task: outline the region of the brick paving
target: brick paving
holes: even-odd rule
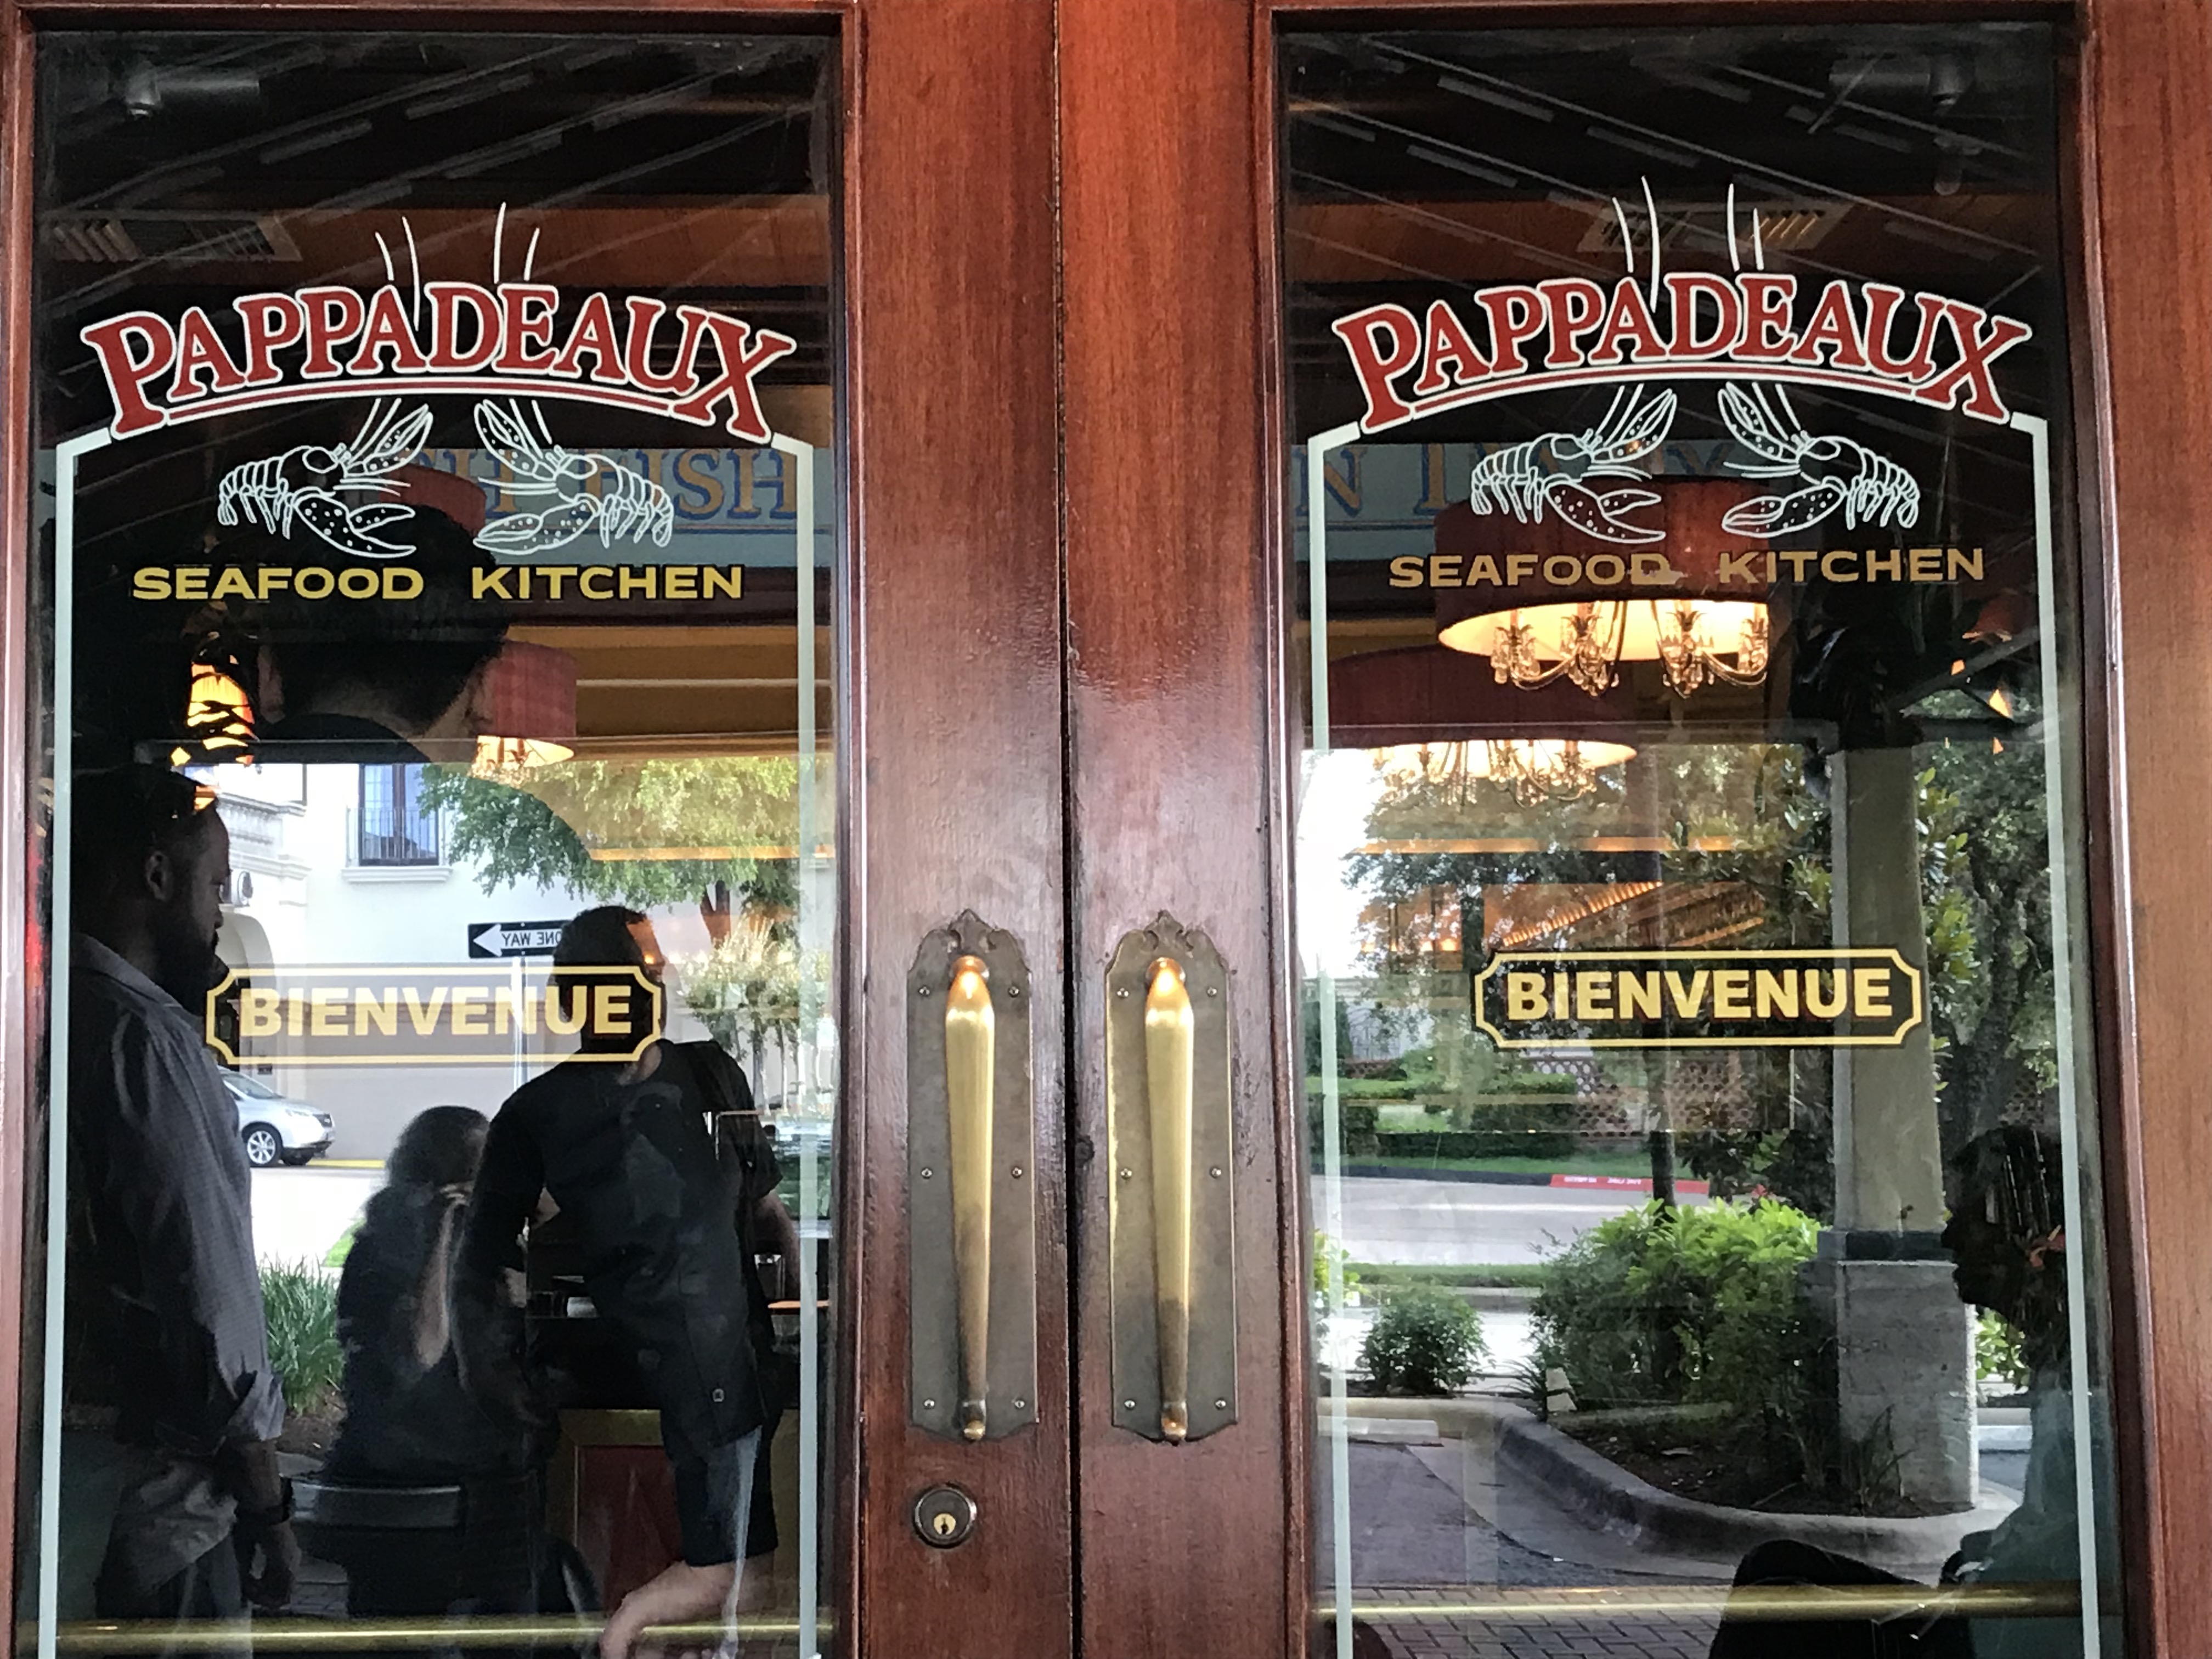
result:
[[[1380,1609],[1388,1606],[1447,1607],[1472,1602],[1557,1607],[1586,1601],[1586,1596],[1542,1589],[1492,1590],[1455,1587],[1364,1593],[1360,1598],[1364,1624],[1380,1638],[1382,1650],[1395,1659],[1705,1659],[1718,1624],[1717,1614],[1606,1616],[1596,1612],[1569,1618],[1551,1613],[1521,1618],[1447,1612],[1432,1616],[1392,1617]]]

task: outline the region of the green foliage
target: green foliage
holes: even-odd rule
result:
[[[288,1411],[311,1416],[326,1416],[337,1402],[343,1376],[343,1355],[337,1333],[336,1280],[314,1265],[301,1263],[263,1265],[260,1273],[269,1359],[281,1381]]]
[[[1347,1249],[1324,1231],[1316,1230],[1313,1236],[1312,1283],[1318,1304],[1327,1304],[1332,1267],[1340,1277],[1341,1293],[1347,1301],[1356,1295],[1362,1283],[1362,1273],[1350,1260]]]
[[[683,759],[575,761],[485,778],[453,767],[426,770],[425,805],[451,813],[451,853],[456,862],[472,863],[485,892],[511,882],[533,882],[586,899],[642,908],[695,899],[716,880],[742,890],[763,880],[763,866],[788,860],[796,850],[798,762],[788,757],[719,757]],[[666,857],[670,849],[696,850],[698,857]]]
[[[1832,1132],[1825,1117],[1814,1126],[1779,1130],[1692,1131],[1677,1136],[1677,1149],[1686,1166],[1707,1182],[1715,1199],[1770,1197],[1825,1222],[1833,1216],[1834,1163]]]
[[[1396,1291],[1388,1297],[1362,1346],[1361,1363],[1374,1382],[1387,1394],[1428,1396],[1452,1394],[1468,1382],[1476,1361],[1486,1350],[1478,1315],[1469,1304],[1448,1291],[1425,1286]]]
[[[2049,848],[2040,749],[2028,744],[1995,753],[1985,744],[1961,742],[1937,746],[1919,778],[1923,906],[1928,928],[1930,1012],[1948,1146],[1957,1146],[2000,1122],[2014,1097],[2024,1090],[2047,1093],[2057,1085],[2054,988],[2051,973]],[[2021,719],[2033,718],[2025,695],[2014,694]]]
[[[1770,1441],[1804,1446],[1811,1437],[1819,1335],[1800,1297],[1798,1269],[1814,1255],[1816,1224],[1812,1218],[1784,1204],[1719,1202],[1670,1212],[1655,1204],[1612,1218],[1577,1239],[1554,1258],[1534,1309],[1538,1365],[1565,1370],[1579,1404],[1587,1408],[1658,1404],[1722,1404]]]
[[[1372,1100],[1340,1099],[1339,1112],[1341,1156],[1365,1158],[1375,1156],[1378,1143],[1379,1106]],[[1322,1106],[1317,1079],[1310,1079],[1310,1146],[1314,1158],[1320,1158],[1325,1152]]]
[[[1349,1263],[1350,1269],[1362,1285],[1387,1292],[1408,1286],[1428,1285],[1449,1288],[1493,1288],[1539,1289],[1543,1284],[1549,1268],[1543,1263],[1443,1264],[1385,1264]]]
[[[1974,1347],[1978,1380],[2005,1382],[2018,1391],[2027,1390],[2033,1373],[2021,1332],[1994,1310],[1981,1310],[1978,1314],[1975,1331]]]

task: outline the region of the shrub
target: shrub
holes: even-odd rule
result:
[[[270,1363],[281,1380],[288,1410],[309,1416],[326,1416],[337,1405],[343,1375],[343,1355],[336,1329],[336,1282],[326,1273],[307,1263],[263,1265],[261,1279]]]
[[[1479,1316],[1469,1304],[1447,1291],[1425,1287],[1399,1291],[1389,1297],[1362,1346],[1362,1364],[1372,1379],[1385,1393],[1425,1396],[1451,1394],[1465,1384],[1472,1374],[1475,1360],[1486,1352]]]
[[[1380,1106],[1372,1100],[1340,1099],[1339,1111],[1342,1157],[1372,1157],[1376,1150]],[[1322,1110],[1317,1089],[1310,1108],[1310,1150],[1316,1159],[1325,1152]]]
[[[2004,1382],[2018,1391],[2026,1391],[2030,1382],[2032,1368],[2026,1356],[2021,1332],[1994,1310],[1983,1310],[1978,1316],[1975,1329],[1975,1357],[1978,1380]]]
[[[1809,1216],[1778,1202],[1721,1203],[1671,1211],[1656,1204],[1613,1218],[1582,1237],[1555,1257],[1534,1307],[1538,1364],[1565,1370],[1578,1403],[1585,1408],[1660,1403],[1725,1404],[1771,1433],[1804,1444],[1813,1416],[1819,1336],[1800,1296],[1799,1268],[1814,1255],[1816,1224]]]

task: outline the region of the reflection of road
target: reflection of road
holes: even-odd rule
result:
[[[1395,1263],[1528,1263],[1540,1261],[1601,1221],[1641,1205],[1644,1195],[1631,1190],[1593,1190],[1455,1182],[1350,1177],[1343,1182],[1343,1243],[1353,1261]],[[1322,1181],[1316,1176],[1313,1184],[1313,1225],[1326,1231],[1328,1211]]]
[[[252,1172],[252,1214],[256,1254],[261,1262],[322,1264],[332,1247],[358,1217],[368,1200],[385,1182],[382,1170],[353,1170],[311,1165],[297,1169],[270,1168]]]

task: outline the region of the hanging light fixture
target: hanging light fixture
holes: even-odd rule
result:
[[[574,659],[567,653],[540,645],[510,640],[493,661],[483,688],[486,732],[478,738],[473,772],[485,777],[572,758],[576,727],[577,670]]]
[[[1577,799],[1593,792],[1601,769],[1626,764],[1637,752],[1624,744],[1572,738],[1509,737],[1396,746],[1376,751],[1376,768],[1388,781],[1399,785],[1423,783],[1446,788],[1459,786],[1462,799],[1471,795],[1474,783],[1486,782],[1509,790],[1518,803],[1527,806]]]
[[[1741,554],[1765,550],[1766,543],[1723,530],[1721,517],[1754,493],[1747,481],[1656,477],[1649,483],[1661,501],[1638,517],[1664,535],[1652,543],[1616,547],[1585,538],[1555,513],[1534,526],[1455,505],[1438,517],[1436,542],[1443,568],[1468,585],[1436,586],[1439,644],[1489,659],[1496,684],[1531,690],[1564,681],[1595,698],[1620,685],[1622,663],[1656,662],[1667,689],[1685,699],[1710,685],[1756,686],[1765,681],[1771,657],[1765,560],[1747,574]],[[1724,553],[1740,556],[1734,566],[1723,564]]]
[[[1524,695],[1500,689],[1484,664],[1467,655],[1431,645],[1353,654],[1332,660],[1329,673],[1333,741],[1373,750],[1377,769],[1395,781],[1455,791],[1461,805],[1474,805],[1480,785],[1506,790],[1524,805],[1577,799],[1595,788],[1600,773],[1634,757],[1630,707],[1620,693],[1590,699],[1562,684]]]

